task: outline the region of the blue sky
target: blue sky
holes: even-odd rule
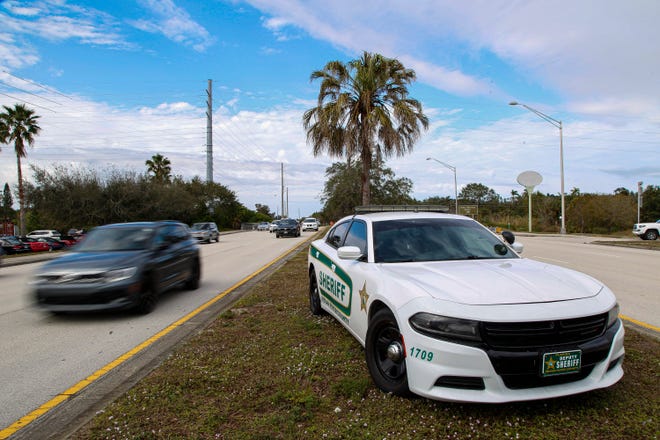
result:
[[[291,216],[304,216],[320,209],[325,170],[336,158],[312,156],[301,122],[303,112],[314,105],[319,85],[309,81],[310,74],[332,60],[349,61],[367,50],[396,58],[416,71],[418,80],[411,88],[411,95],[422,102],[431,124],[410,155],[386,161],[398,176],[412,179],[414,197],[454,196],[453,173],[428,157],[456,166],[459,188],[471,182],[483,183],[504,197],[522,189],[515,179],[522,171],[533,170],[544,176],[538,191],[557,194],[560,189],[559,130],[521,107],[506,105],[514,99],[564,122],[565,192],[577,187],[582,192],[611,193],[619,186],[634,190],[638,181],[660,186],[660,59],[658,55],[660,3],[655,0],[505,1],[423,1],[217,0],[124,0],[118,1],[0,0],[0,105],[24,102],[39,114],[42,133],[29,153],[23,172],[30,177],[29,165],[92,168],[104,173],[112,169],[146,171],[144,161],[159,153],[171,159],[174,175],[206,177],[206,80],[213,79],[214,180],[231,188],[249,209],[260,202],[280,213],[280,167],[283,162]],[[10,146],[3,146],[0,156],[0,184],[16,182],[15,156]]]

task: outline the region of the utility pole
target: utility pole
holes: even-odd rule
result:
[[[282,214],[282,218],[286,218],[287,216],[286,215],[284,201],[284,178],[283,163],[281,163],[281,200]]]
[[[638,185],[638,191],[637,216],[637,223],[640,223],[640,219],[641,209],[643,202],[642,195],[643,197],[643,182],[639,180]]]
[[[208,81],[207,94],[207,130],[206,153],[206,177],[207,183],[213,183],[213,157],[212,134],[212,81],[210,78]]]

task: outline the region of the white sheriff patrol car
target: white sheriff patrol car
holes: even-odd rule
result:
[[[375,384],[384,391],[400,395],[415,394],[439,400],[495,403],[560,397],[611,386],[623,376],[624,332],[614,294],[602,283],[582,273],[519,257],[522,247],[509,232],[504,241],[477,222],[467,217],[433,212],[360,212],[340,220],[320,239],[311,244],[308,256],[310,308],[313,314],[330,313],[364,346],[367,365]]]

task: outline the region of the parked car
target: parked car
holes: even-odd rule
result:
[[[59,231],[55,230],[35,230],[27,234],[27,237],[31,237],[35,238],[40,237],[51,237],[58,238],[62,235]]]
[[[60,236],[59,241],[63,243],[68,247],[75,245],[83,236],[82,235],[77,238],[74,237],[69,235],[64,235],[66,236]]]
[[[27,253],[32,251],[30,245],[21,241],[15,236],[2,236],[0,239],[0,244],[5,253],[9,255]]]
[[[623,377],[624,333],[615,296],[605,285],[587,275],[561,267],[519,257],[522,247],[509,231],[504,240],[471,218],[433,212],[394,212],[365,212],[343,218],[320,239],[311,244],[308,255],[309,303],[312,314],[329,313],[365,347],[366,364],[374,383],[385,392],[401,395],[412,393],[437,400],[492,403],[541,399],[572,395],[613,385]]]
[[[51,251],[52,250],[60,250],[68,248],[68,245],[64,242],[51,237],[40,237],[35,240],[43,242],[49,245]]]
[[[199,247],[185,224],[170,221],[113,224],[97,227],[70,251],[46,263],[36,271],[32,284],[34,301],[41,308],[56,313],[124,309],[133,309],[145,314],[153,310],[161,294],[180,285],[190,290],[198,289],[201,271]]]
[[[44,241],[40,241],[39,238],[27,237],[20,237],[19,239],[23,242],[29,245],[32,252],[37,252],[50,251],[51,249],[50,245]]]
[[[659,237],[660,233],[660,220],[658,220],[654,223],[643,223],[635,224],[632,233],[644,240],[655,240]]]
[[[318,231],[319,227],[319,223],[317,219],[315,218],[310,217],[304,219],[301,227],[302,231],[311,230]]]
[[[300,225],[297,220],[293,219],[283,219],[279,221],[278,227],[275,229],[276,238],[287,236],[294,237],[299,237],[301,234]]]
[[[219,243],[219,230],[215,222],[200,222],[192,225],[191,229],[192,237],[196,239],[201,242],[212,243],[210,242],[214,240]]]
[[[259,231],[268,231],[269,229],[269,222],[262,222],[258,224],[257,229]]]

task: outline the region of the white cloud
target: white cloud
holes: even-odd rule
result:
[[[152,33],[161,33],[169,39],[177,43],[192,47],[195,51],[203,52],[215,42],[206,29],[191,18],[189,14],[183,9],[178,7],[170,0],[140,0],[140,3],[154,14],[154,18],[147,18],[139,20],[129,21],[132,25],[141,30]]]

